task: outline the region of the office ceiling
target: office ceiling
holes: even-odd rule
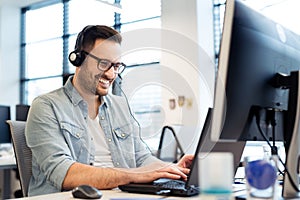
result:
[[[4,5],[11,6],[24,7],[34,3],[45,1],[46,0],[0,0],[0,6],[6,6]]]

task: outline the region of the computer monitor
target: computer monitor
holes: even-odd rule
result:
[[[11,136],[9,126],[6,121],[11,119],[10,110],[10,106],[0,105],[0,144],[5,143],[11,143]]]
[[[300,36],[280,25],[251,8],[244,3],[238,0],[227,0],[226,5],[223,30],[220,51],[217,76],[215,86],[214,100],[211,137],[213,141],[232,141],[275,140],[284,141],[286,153],[286,167],[290,170],[290,175],[285,175],[285,182],[288,186],[284,185],[285,197],[292,197],[299,196],[299,181],[298,177],[299,169],[299,148],[300,148],[298,123],[299,113],[298,97],[299,93],[298,80],[300,65]],[[295,77],[294,84],[291,77]]]
[[[19,104],[17,105],[16,106],[16,120],[19,121],[27,121],[27,117],[30,107],[29,105]]]

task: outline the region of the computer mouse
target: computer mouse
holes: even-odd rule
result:
[[[74,198],[89,199],[99,199],[103,196],[102,195],[101,191],[96,188],[89,185],[80,185],[72,190],[72,194]]]

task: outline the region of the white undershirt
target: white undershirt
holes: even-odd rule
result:
[[[88,131],[91,136],[93,139],[95,147],[95,159],[94,166],[103,167],[113,167],[113,164],[110,151],[109,152],[109,148],[105,139],[105,136],[102,128],[100,125],[98,116],[94,119],[90,119],[92,118],[88,117]]]

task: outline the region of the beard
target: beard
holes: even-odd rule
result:
[[[110,87],[113,81],[109,80],[102,71],[101,73],[95,75],[89,71],[85,68],[83,70],[82,68],[80,72],[78,75],[78,82],[83,93],[84,92],[85,94],[99,96],[104,96],[108,94],[109,90]],[[100,81],[101,79],[105,81],[109,81],[108,83],[104,83]]]

